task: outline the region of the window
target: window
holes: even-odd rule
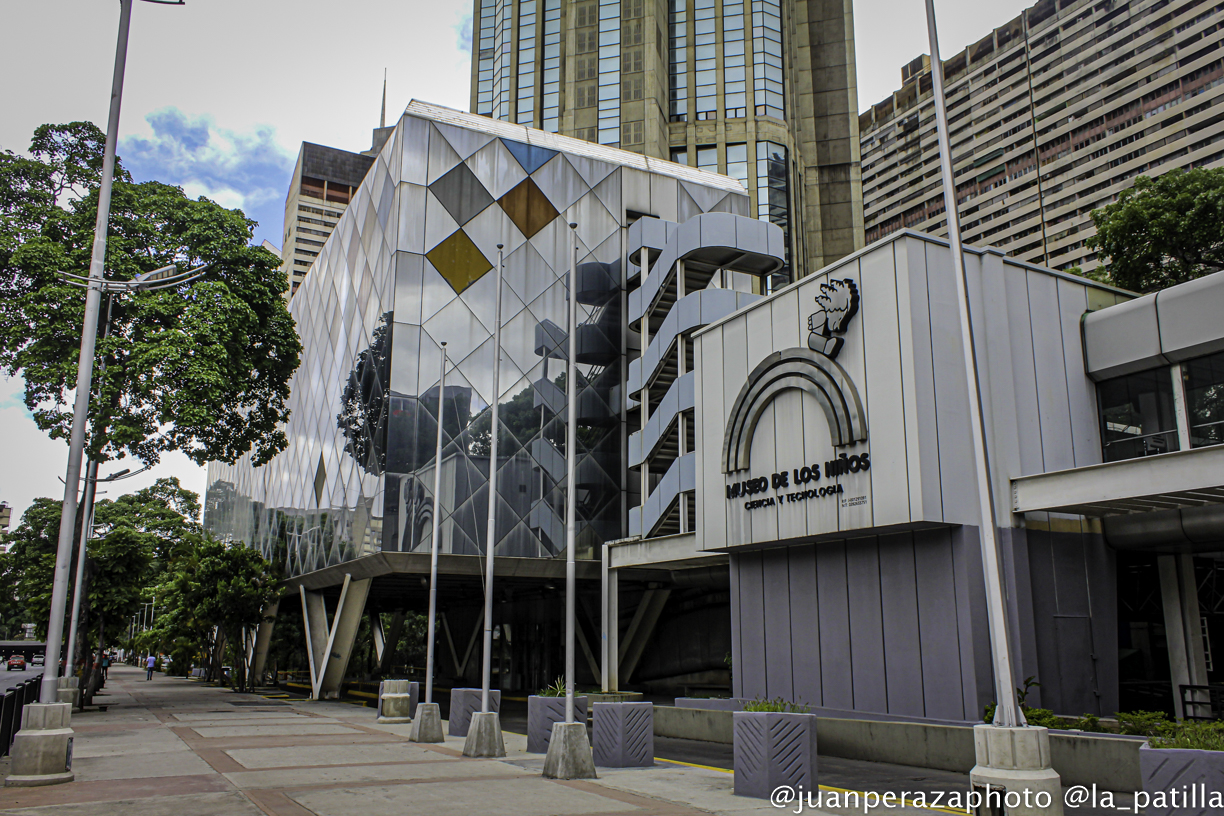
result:
[[[672,148],[670,152],[670,160],[673,162],[686,165],[688,164],[688,153],[687,148]]]
[[[696,155],[697,161],[696,166],[700,169],[718,172],[717,146],[698,146],[696,149]]]
[[[622,79],[622,102],[634,101],[643,99],[644,76],[635,76]]]
[[[621,145],[640,145],[644,143],[644,121],[622,123]]]
[[[1098,384],[1098,399],[1101,413],[1104,462],[1110,462],[1179,450],[1173,399],[1172,379],[1168,368],[1161,368],[1104,381]]]
[[[643,50],[640,48],[623,51],[622,58],[621,69],[622,73],[642,72],[644,70],[643,55]]]
[[[597,85],[593,83],[585,83],[575,87],[575,102],[574,107],[579,108],[596,107],[598,103],[597,94]]]
[[[1192,447],[1202,447],[1224,443],[1224,352],[1186,362],[1182,366]]]
[[[743,143],[726,145],[727,168],[726,175],[738,180],[747,188],[748,182],[748,160],[747,145]]]

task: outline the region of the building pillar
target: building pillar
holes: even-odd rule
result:
[[[1192,708],[1187,712],[1183,707],[1180,687],[1184,685],[1207,685],[1205,653],[1192,554],[1157,556],[1166,636],[1169,654],[1174,710],[1179,718],[1198,713]],[[1204,694],[1190,695],[1191,700],[1206,699]]]
[[[260,684],[266,665],[268,652],[278,610],[280,598],[276,598],[267,605],[263,611],[255,636],[253,657],[251,663],[252,676],[250,682],[252,686]]]
[[[619,691],[619,574],[610,567],[611,547],[604,543],[602,565],[603,603],[601,627],[602,631],[601,674],[602,691],[607,692]]]
[[[312,699],[329,699],[338,698],[368,594],[371,579],[354,580],[346,573],[337,607],[330,625],[327,620],[323,595],[299,587],[302,600],[312,684]]]

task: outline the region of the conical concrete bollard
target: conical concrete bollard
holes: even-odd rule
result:
[[[506,756],[499,716],[498,712],[479,712],[472,715],[463,751],[463,756],[475,758],[498,758]]]
[[[592,779],[597,778],[591,746],[589,742],[585,723],[577,722],[572,723],[558,722],[553,724],[549,745],[544,764],[543,774],[545,778],[566,780],[575,779]]]
[[[440,707],[438,703],[422,703],[417,706],[416,716],[412,723],[409,740],[413,742],[422,743],[443,743],[445,739],[441,724]]]

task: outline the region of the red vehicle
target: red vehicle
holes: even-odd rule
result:
[[[26,668],[26,662],[24,656],[21,654],[13,654],[8,659],[6,665],[6,671],[17,670],[24,671]]]

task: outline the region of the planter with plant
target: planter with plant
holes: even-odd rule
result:
[[[559,677],[553,684],[543,689],[537,694],[528,697],[528,740],[527,751],[535,753],[547,753],[554,723],[565,721],[566,692],[564,679]],[[587,697],[574,695],[574,712],[575,722],[587,723]]]
[[[1135,712],[1127,715],[1119,714],[1118,718],[1124,733],[1137,733],[1150,738],[1140,749],[1140,766],[1143,782],[1143,790],[1147,797],[1145,812],[1148,816],[1162,816],[1173,813],[1194,816],[1224,813],[1224,723],[1199,721],[1169,721],[1162,712]]]
[[[779,698],[762,700],[758,698],[746,704],[743,711],[733,713],[734,793],[738,795],[767,799],[773,790],[784,785],[796,790],[816,791],[817,787],[817,746],[816,717],[808,708]]]

